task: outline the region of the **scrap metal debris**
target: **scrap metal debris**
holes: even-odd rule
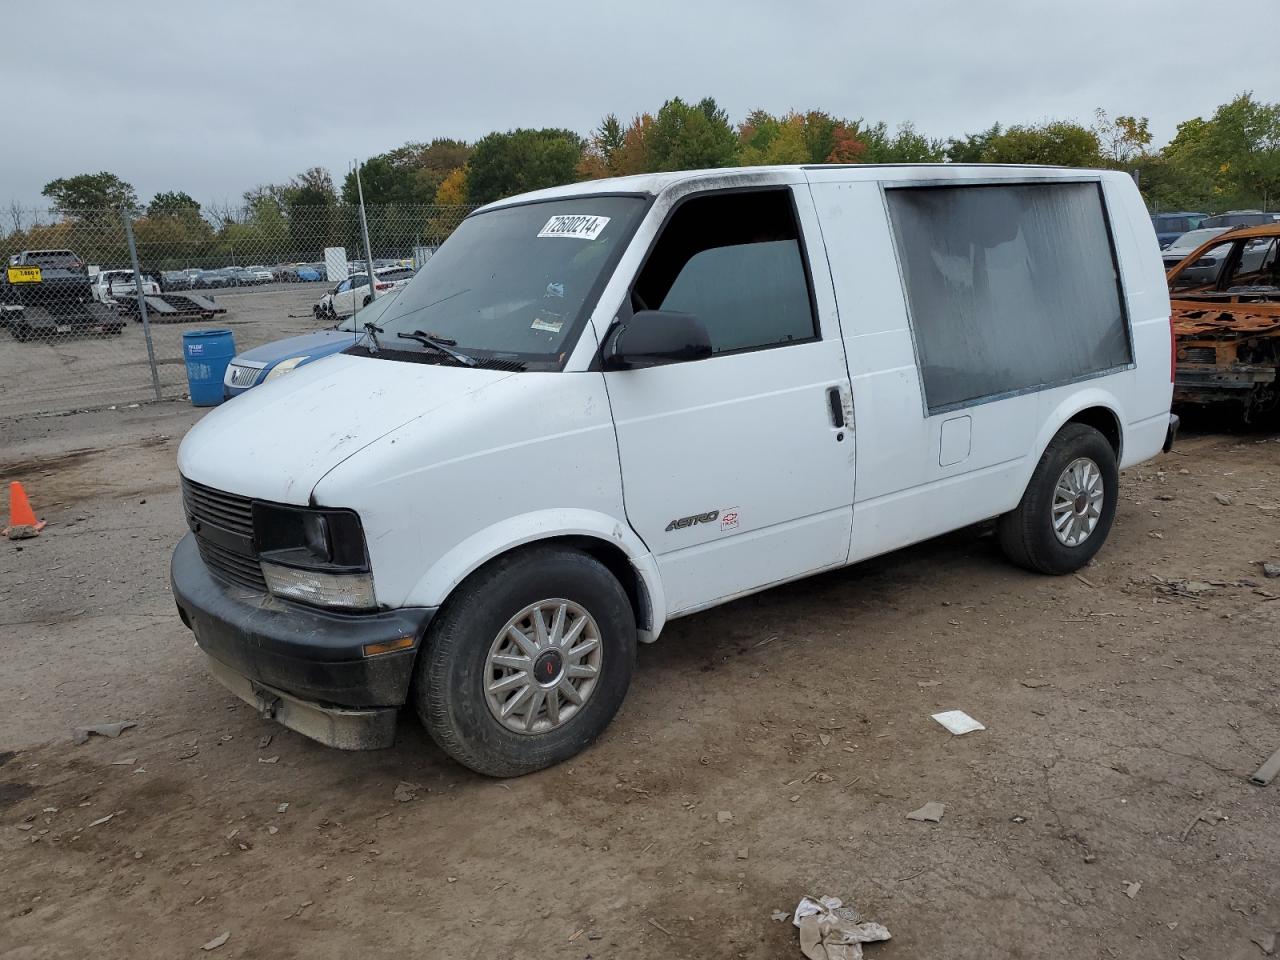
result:
[[[229,940],[230,934],[229,930],[224,932],[202,945],[201,949],[205,951],[211,951],[225,944]]]
[[[94,735],[110,738],[117,738],[127,729],[137,726],[137,721],[124,721],[116,723],[99,724],[77,728],[73,732],[73,744],[81,745],[87,742]]]
[[[864,957],[862,944],[890,940],[891,935],[887,928],[876,922],[863,922],[855,908],[844,906],[839,898],[826,896],[815,898],[804,896],[794,910],[793,923],[798,929],[802,953],[809,960],[860,960]]]
[[[395,800],[402,803],[406,803],[417,799],[419,785],[405,781],[401,781],[395,789],[393,795]]]
[[[931,715],[933,719],[943,726],[954,735],[958,736],[975,731],[981,731],[986,729],[984,725],[960,710],[952,710]]]
[[[1250,778],[1251,782],[1257,785],[1266,786],[1280,773],[1280,750],[1277,750]]]
[[[1214,825],[1220,821],[1224,821],[1228,818],[1219,811],[1214,811],[1206,809],[1198,813],[1187,825],[1184,829],[1181,836],[1181,841],[1186,842],[1188,838],[1198,824],[1202,822]]]
[[[1122,881],[1125,885],[1125,895],[1131,899],[1136,899],[1137,896],[1142,886],[1141,881]]]
[[[917,821],[939,823],[944,816],[945,806],[942,802],[930,801],[918,809],[907,814],[905,819]]]

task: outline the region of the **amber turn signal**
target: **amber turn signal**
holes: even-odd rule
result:
[[[414,636],[405,636],[393,640],[364,645],[362,649],[364,656],[369,657],[412,648],[414,644]]]

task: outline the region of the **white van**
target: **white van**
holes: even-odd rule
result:
[[[176,548],[171,571],[177,605],[221,682],[285,726],[342,749],[389,745],[398,708],[409,700],[440,747],[471,769],[500,777],[532,771],[577,754],[610,723],[631,681],[637,642],[655,641],[671,619],[995,517],[1008,557],[1028,569],[1056,575],[1081,568],[1103,544],[1115,516],[1119,469],[1153,457],[1174,438],[1169,297],[1151,222],[1132,180],[1124,173],[1032,167],[854,165],[708,170],[581,183],[503,200],[468,216],[359,344],[269,383],[209,415],[186,436],[178,455],[190,532]]]

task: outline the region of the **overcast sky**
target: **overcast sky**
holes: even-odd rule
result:
[[[922,132],[941,138],[989,126],[1061,118],[1090,123],[1094,108],[1149,116],[1158,144],[1170,138],[1180,120],[1203,115],[1246,88],[1267,101],[1280,98],[1280,59],[1267,52],[1212,54],[1224,40],[1213,8],[1200,0],[811,0],[644,0],[626,5],[600,0],[472,0],[333,4],[326,0],[198,3],[61,0],[34,6],[21,20],[34,34],[24,43],[10,17],[0,61],[0,83],[10,104],[0,156],[0,201],[43,206],[41,186],[57,177],[109,169],[134,185],[144,203],[158,190],[185,190],[203,203],[232,199],[254,184],[285,181],[309,165],[327,166],[339,184],[350,162],[413,140],[450,136],[469,139],[518,126],[564,126],[586,134],[610,111],[626,120],[673,97],[715,96],[736,124],[749,109],[820,109],[851,118],[915,123]]]

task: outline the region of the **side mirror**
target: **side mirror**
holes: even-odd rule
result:
[[[615,326],[606,340],[603,352],[604,367],[608,370],[636,369],[704,359],[712,355],[710,339],[706,329],[694,314],[657,310],[642,310]]]

